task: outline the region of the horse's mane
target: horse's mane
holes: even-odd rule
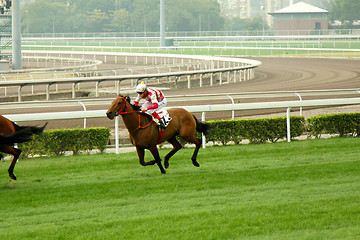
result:
[[[135,111],[140,111],[140,106],[137,106],[130,103],[130,104],[133,108]]]

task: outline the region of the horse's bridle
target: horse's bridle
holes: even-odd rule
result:
[[[126,103],[127,101],[124,97],[120,97],[120,96],[117,98],[124,100],[124,105],[120,110],[115,112],[115,116],[123,115],[136,112],[140,112],[138,111],[128,111],[128,107]],[[126,111],[123,111],[123,110],[126,106]]]
[[[118,111],[115,112],[115,116],[123,115],[124,114],[131,113],[129,112],[123,112],[123,108],[124,110],[125,106],[127,111],[128,107],[126,103],[126,99],[123,97],[117,97],[124,100],[125,102],[124,101],[124,106]]]
[[[125,100],[124,105],[119,111],[115,112],[115,116],[124,115],[131,113],[138,113],[139,121],[139,126],[133,130],[129,132],[131,133],[137,131],[137,130],[147,128],[153,121],[153,119],[151,119],[150,123],[144,126],[141,126],[141,120],[140,122],[141,118],[141,111],[128,111],[128,107],[126,103],[127,101],[124,97],[120,97],[120,95],[118,98]],[[123,111],[123,110],[125,107],[126,105],[126,111]]]

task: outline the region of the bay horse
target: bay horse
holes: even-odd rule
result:
[[[14,147],[14,143],[20,143],[30,141],[33,134],[38,134],[42,133],[45,128],[47,123],[42,127],[28,126],[20,126],[6,118],[0,115],[0,152],[13,155],[13,159],[10,166],[8,170],[9,176],[11,179],[15,180],[17,179],[13,172],[17,161],[21,153],[20,149]],[[4,156],[0,153],[0,161]]]
[[[165,168],[169,168],[169,160],[182,146],[175,137],[178,135],[188,142],[195,144],[195,149],[191,159],[194,166],[199,167],[200,165],[196,160],[198,152],[201,146],[201,140],[195,137],[195,131],[207,134],[208,124],[200,122],[191,114],[183,108],[171,108],[167,110],[172,119],[164,130],[160,130],[150,115],[141,112],[139,107],[131,104],[129,96],[125,96],[119,95],[112,103],[106,114],[109,119],[112,119],[116,116],[121,115],[125,125],[129,133],[131,142],[136,148],[139,159],[142,166],[153,165],[156,163],[160,169],[161,173],[165,174],[166,172],[162,165],[160,156],[158,152],[157,145],[162,142],[167,141],[172,144],[173,148],[165,157],[164,164]],[[144,161],[145,149],[150,150],[155,160],[147,162]]]

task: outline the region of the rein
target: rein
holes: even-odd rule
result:
[[[125,98],[123,97],[118,97],[124,100],[125,102],[124,106],[117,112],[117,115],[124,115],[132,113],[138,113],[138,119],[139,119],[138,123],[139,123],[138,127],[131,131],[129,132],[132,133],[140,129],[143,129],[148,127],[153,121],[153,119],[151,119],[150,123],[144,126],[141,126],[141,116],[140,111],[128,111],[128,105],[125,103],[127,102]],[[123,111],[123,110],[125,107],[126,105],[126,111]]]

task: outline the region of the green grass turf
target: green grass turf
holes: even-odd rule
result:
[[[49,45],[48,49],[48,50],[71,51],[100,51],[144,53],[186,54],[193,55],[212,55],[235,56],[293,56],[316,57],[359,57],[360,53],[349,51],[345,52],[336,49],[358,49],[360,46],[360,41],[355,40],[351,41],[345,41],[340,40],[336,41],[295,41],[285,42],[281,41],[271,42],[268,41],[226,42],[217,41],[213,42],[182,42],[176,43],[180,48],[175,47],[164,49],[144,49],[141,47],[158,47],[160,43],[154,42],[147,43],[143,42],[139,42],[133,43],[129,42],[121,43],[88,43],[87,46],[83,46],[83,43],[72,43],[71,46],[82,46],[82,49],[72,48],[70,45],[68,48],[66,43],[59,43],[51,44],[51,46],[47,43],[39,43],[36,45]],[[109,47],[113,46],[118,47],[124,47],[124,49],[113,49],[99,48],[95,49],[91,46],[102,46]],[[269,47],[269,49],[237,49],[231,47]],[[27,43],[27,47],[23,47],[24,50],[35,50],[40,48],[36,46],[30,47],[31,43]],[[195,48],[198,47],[208,47],[206,46],[217,47],[223,47],[227,46],[229,48]],[[302,50],[301,48],[314,48],[319,50]],[[185,49],[180,47],[185,47],[186,46],[195,47]],[[287,49],[285,48],[299,48],[298,50]],[[283,48],[285,49],[270,49],[274,47],[277,48]],[[42,46],[40,49],[44,50],[47,48]],[[132,49],[128,49],[128,47],[135,47]]]
[[[110,154],[73,156],[52,158],[37,158],[18,161],[15,172],[19,180],[10,182],[7,173],[10,162],[0,162],[0,239],[182,239],[357,239],[360,235],[360,160],[359,138],[332,138],[267,144],[212,147],[200,150],[198,159],[202,167],[198,168],[192,166],[190,158],[194,148],[183,149],[172,158],[166,175],[161,175],[157,166],[142,167],[139,163],[135,152],[117,155]],[[150,153],[146,151],[146,160],[152,160]],[[163,157],[169,149],[160,150]]]

